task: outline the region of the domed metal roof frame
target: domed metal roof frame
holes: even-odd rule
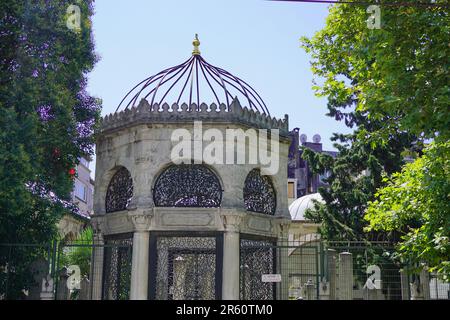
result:
[[[150,106],[156,102],[161,105],[166,97],[171,91],[177,83],[184,83],[176,101],[178,105],[189,81],[189,106],[196,101],[198,107],[201,102],[200,89],[200,82],[202,75],[211,90],[218,104],[226,103],[228,111],[234,99],[229,89],[232,87],[242,94],[245,99],[249,104],[249,108],[267,115],[270,115],[269,111],[260,95],[246,82],[223,69],[213,66],[203,59],[198,48],[200,42],[197,36],[193,42],[194,48],[191,58],[180,64],[162,71],[141,81],[128,92],[117,107],[116,112],[125,104],[125,109],[136,106],[140,97],[146,99],[151,96]],[[216,83],[222,92],[216,91],[211,83]],[[157,93],[163,91],[164,93],[160,99],[156,99]],[[162,89],[166,83],[169,89]],[[223,94],[225,97],[225,101],[221,100],[219,96],[223,99]]]

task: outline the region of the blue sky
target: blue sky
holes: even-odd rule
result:
[[[141,80],[166,68],[184,62],[191,54],[194,34],[199,33],[201,55],[210,63],[226,70],[246,81],[262,96],[272,115],[279,118],[288,113],[290,129],[297,127],[308,136],[308,142],[316,132],[321,135],[324,148],[333,149],[329,139],[333,132],[349,132],[345,125],[326,116],[326,100],[315,97],[311,87],[312,74],[310,70],[309,57],[300,46],[299,37],[310,36],[323,27],[328,11],[328,4],[280,2],[257,0],[198,0],[182,1],[132,0],[128,1],[110,0],[96,0],[93,26],[97,53],[102,57],[90,75],[89,92],[103,100],[102,116],[113,112],[124,95]]]

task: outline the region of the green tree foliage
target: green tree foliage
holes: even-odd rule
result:
[[[449,100],[450,94],[449,81],[450,49],[448,42],[450,35],[449,8],[414,6],[381,6],[381,29],[369,29],[367,25],[368,14],[365,6],[344,4],[331,7],[325,28],[320,31],[311,39],[302,39],[304,48],[312,55],[312,71],[324,81],[314,86],[317,94],[328,97],[330,102],[335,105],[351,107],[360,112],[372,121],[383,121],[383,126],[377,130],[361,129],[357,137],[362,140],[371,138],[373,143],[386,144],[390,142],[390,138],[399,131],[434,139],[437,133],[446,140],[449,136],[450,120]],[[338,120],[344,119],[348,125],[353,122],[340,111],[330,110],[331,115]],[[407,3],[417,4],[416,0],[394,0],[389,2]],[[436,4],[448,4],[447,0],[436,0]]]
[[[388,234],[373,232],[369,234],[363,231],[367,223],[364,219],[367,202],[374,199],[374,193],[382,184],[382,173],[392,173],[400,169],[403,162],[400,153],[412,140],[405,133],[394,138],[390,144],[373,148],[365,141],[360,141],[355,138],[360,129],[357,129],[354,135],[335,135],[334,139],[341,139],[341,141],[350,142],[352,145],[345,145],[335,144],[339,152],[338,156],[334,159],[329,155],[316,153],[308,148],[304,150],[303,156],[310,164],[314,172],[319,173],[329,170],[330,174],[325,181],[329,184],[329,188],[319,188],[319,192],[324,200],[324,204],[316,203],[314,210],[308,210],[306,216],[315,222],[321,223],[320,231],[324,239],[335,241],[347,240],[354,241],[362,241],[366,240],[379,241],[391,240],[397,238],[395,233]]]
[[[73,184],[73,173],[79,157],[93,153],[93,130],[99,118],[100,102],[86,93],[87,73],[92,70],[96,59],[91,31],[92,1],[80,1],[76,3],[80,9],[80,30],[68,29],[66,20],[74,15],[66,10],[72,2],[59,0],[23,1],[6,0],[0,2],[0,207],[0,243],[45,243],[56,236],[56,223],[62,215],[76,209],[69,202]],[[0,253],[0,266],[5,266],[6,255]],[[21,279],[15,279],[14,284],[21,287]]]
[[[400,172],[384,178],[387,185],[376,193],[376,200],[370,202],[365,219],[370,223],[367,230],[390,231],[394,230],[402,232],[402,241],[399,246],[399,256],[404,260],[419,266],[426,263],[429,268],[444,277],[446,281],[450,281],[450,142],[437,144],[433,143],[425,149],[425,155],[406,165]]]
[[[436,150],[444,146],[449,139],[450,117],[449,73],[450,57],[450,47],[448,43],[450,32],[449,8],[416,6],[416,0],[392,1],[412,4],[408,6],[381,6],[381,29],[368,29],[367,24],[368,14],[365,6],[343,4],[332,6],[324,28],[310,39],[302,38],[302,45],[312,57],[312,69],[315,76],[314,87],[316,95],[328,97],[329,115],[351,127],[357,127],[352,135],[334,135],[340,155],[335,159],[306,150],[304,155],[318,173],[330,167],[329,189],[320,191],[326,203],[309,212],[310,218],[323,223],[322,231],[327,239],[355,239],[362,238],[399,240],[400,234],[405,234],[402,249],[410,258],[418,255],[438,270],[443,270],[444,266],[437,267],[437,261],[448,262],[448,248],[444,250],[447,233],[436,224],[427,222],[432,215],[435,222],[449,214],[448,208],[432,206],[425,212],[410,216],[415,218],[395,224],[386,219],[378,220],[374,214],[368,214],[368,222],[364,217],[368,202],[372,203],[369,212],[374,213],[376,191],[387,197],[395,191],[395,181],[400,181],[399,175],[405,154],[421,157],[425,139],[434,139]],[[433,198],[429,198],[429,186],[441,183],[442,177],[430,174],[426,176],[428,183],[416,183],[415,199],[432,199],[440,203],[448,203],[448,193],[436,193]],[[402,174],[412,174],[414,166],[432,165],[433,158],[415,160],[414,165],[408,165]],[[400,210],[396,201],[387,201],[381,209],[389,213]],[[429,151],[440,153],[444,162],[449,155],[444,151]],[[408,199],[395,198],[406,206]],[[449,4],[444,0],[436,0],[436,4]],[[382,178],[392,176],[394,182]],[[438,240],[442,243],[438,245],[430,239]],[[369,221],[374,224],[367,228]],[[418,176],[415,181],[422,181]],[[387,185],[387,190],[381,189]]]
[[[320,191],[326,205],[317,205],[316,210],[310,211],[310,217],[314,220],[322,223],[322,231],[325,238],[336,240],[359,240],[366,239],[377,240],[396,239],[395,231],[389,235],[373,233],[368,235],[363,232],[366,222],[363,218],[369,200],[373,200],[376,189],[383,186],[382,174],[391,174],[400,170],[403,163],[403,151],[413,148],[421,150],[426,125],[431,126],[426,120],[421,126],[417,120],[411,120],[414,112],[419,112],[421,102],[413,102],[404,109],[405,99],[409,101],[414,98],[421,87],[419,80],[416,85],[400,85],[396,79],[408,79],[413,82],[415,77],[421,78],[423,73],[431,72],[440,73],[442,59],[429,69],[411,72],[411,64],[424,63],[429,55],[399,58],[397,54],[403,56],[408,49],[413,53],[419,43],[426,41],[419,36],[431,23],[436,23],[436,33],[428,36],[432,42],[444,37],[442,10],[398,6],[394,7],[382,7],[381,16],[381,29],[369,29],[367,25],[368,14],[364,6],[345,4],[330,6],[330,13],[327,19],[325,28],[318,32],[310,39],[302,38],[302,46],[312,57],[312,70],[315,76],[313,88],[318,96],[328,97],[328,115],[339,121],[344,121],[347,126],[355,129],[351,135],[335,134],[333,139],[340,154],[335,160],[325,155],[319,155],[307,150],[303,153],[316,172],[321,172],[327,168],[332,170],[329,180],[330,189]],[[444,132],[445,126],[438,123],[431,129],[427,130],[427,137],[434,136],[435,131]],[[424,25],[424,17],[420,20],[422,24],[417,26],[415,21],[417,14],[428,18],[428,23]],[[408,130],[411,122],[418,124],[413,130]],[[441,88],[443,84],[442,77],[438,75],[441,80],[435,86]],[[443,112],[447,112],[443,105],[437,107]],[[426,91],[431,94],[435,88]],[[430,51],[437,50],[432,45]],[[411,40],[403,41],[404,37]]]

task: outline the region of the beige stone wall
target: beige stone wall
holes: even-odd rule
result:
[[[239,234],[249,234],[286,240],[290,216],[287,204],[287,164],[290,141],[288,137],[288,117],[279,120],[241,106],[236,99],[228,109],[223,105],[175,105],[150,106],[144,98],[138,106],[104,117],[100,129],[97,133],[96,150],[97,154],[94,201],[94,214],[92,221],[94,232],[99,238],[113,234],[133,232],[133,248],[130,299],[148,299],[149,236],[153,231],[210,232],[223,231],[223,276],[222,295],[223,299],[239,299]],[[182,128],[188,130],[193,138],[195,121],[202,121],[203,132],[209,129],[219,130],[225,139],[227,129],[271,129],[276,129],[280,131],[279,154],[271,155],[278,158],[279,164],[278,173],[271,176],[276,195],[276,211],[274,216],[246,211],[243,196],[244,183],[249,172],[255,168],[262,168],[257,164],[212,164],[207,166],[217,175],[223,189],[221,206],[217,208],[186,208],[154,207],[152,189],[158,177],[167,166],[171,165],[171,152],[175,144],[171,140],[173,130]],[[133,196],[127,210],[105,214],[105,198],[109,182],[120,167],[124,167],[130,172],[133,182]],[[101,281],[94,279],[97,283],[94,296],[99,299],[101,290]],[[96,253],[97,265],[102,265],[102,255]],[[204,149],[210,142],[203,142]],[[247,140],[246,153],[250,149]],[[222,153],[226,156],[226,144]],[[287,297],[287,289],[283,295]]]
[[[94,210],[97,216],[105,213],[105,199],[107,187],[110,180],[120,166],[127,168],[130,172],[133,180],[134,194],[131,207],[153,209],[152,189],[158,176],[171,162],[170,156],[173,145],[171,138],[173,130],[182,127],[193,133],[193,122],[184,123],[160,123],[142,124],[122,129],[104,133],[97,142],[96,187],[94,199]],[[243,198],[243,188],[247,174],[254,168],[258,168],[258,165],[245,164],[239,165],[216,164],[209,166],[217,175],[222,185],[223,191],[222,203],[220,210],[214,209],[207,209],[217,211],[216,217],[211,221],[216,221],[221,211],[232,210],[246,213]],[[287,206],[287,192],[286,188],[287,174],[287,159],[289,142],[287,138],[282,137],[280,142],[279,171],[277,175],[272,176],[272,181],[276,191],[277,203],[277,210],[274,218],[290,218]],[[249,126],[233,123],[213,123],[203,122],[203,130],[211,128],[219,129],[225,137],[225,129],[238,128],[246,130]],[[252,214],[257,219],[251,222],[255,225],[265,222],[255,222],[260,215]],[[112,220],[114,216],[121,217],[120,213],[108,214]],[[158,210],[150,213],[156,213],[155,220],[158,215]],[[183,207],[183,211],[190,210]],[[203,148],[209,143],[205,142]],[[262,214],[263,218],[268,216]],[[158,209],[163,211],[167,209]]]
[[[318,229],[320,225],[318,224],[305,221],[292,221],[290,225],[289,232],[290,238],[294,241],[309,241],[307,235],[318,234]]]

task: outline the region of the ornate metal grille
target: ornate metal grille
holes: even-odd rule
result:
[[[156,292],[155,296],[156,300],[210,300],[215,299],[216,291],[216,239],[213,237],[157,237],[157,244],[156,286]]]
[[[131,275],[132,251],[132,238],[127,238],[125,239],[113,239],[105,241],[104,252],[104,266],[103,289],[103,299],[108,300],[128,300],[129,298]]]
[[[158,178],[155,184],[153,195],[156,206],[167,207],[219,207],[222,199],[222,190],[218,179],[214,173],[204,165],[196,164],[182,164],[180,165],[173,165],[166,169]]]
[[[271,215],[275,215],[276,203],[276,197],[274,188],[272,182],[268,176],[262,176],[259,169],[253,169],[247,176],[245,181],[244,192],[244,200],[245,206],[248,211],[263,213]]]
[[[264,240],[251,240],[241,239],[240,246],[240,300],[270,300],[275,299],[275,283],[270,283],[262,282],[262,274],[272,274],[275,270],[275,250],[274,245],[272,242]]]
[[[126,168],[122,167],[116,172],[109,183],[106,195],[106,199],[105,204],[107,213],[112,212],[124,210],[126,209],[133,195],[133,184],[131,176],[129,172]]]

